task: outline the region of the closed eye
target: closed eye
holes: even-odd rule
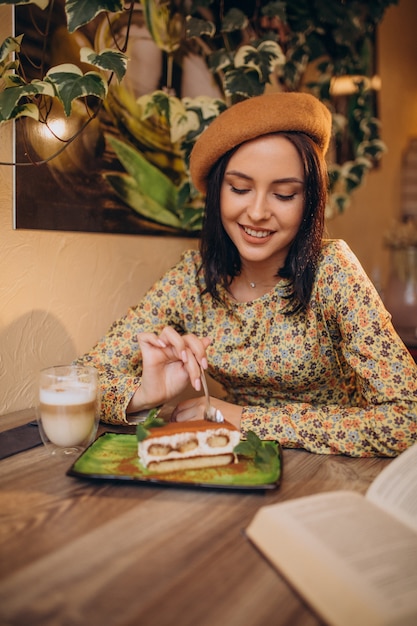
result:
[[[245,189],[238,188],[232,185],[230,187],[232,192],[237,194],[242,195],[249,192],[251,190],[244,188]]]
[[[275,195],[279,200],[284,201],[289,201],[295,198],[296,194],[297,193],[293,193],[293,194],[286,195],[282,194],[275,194]]]

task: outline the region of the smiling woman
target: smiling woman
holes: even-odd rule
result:
[[[280,93],[262,96],[236,105],[223,114],[205,133],[193,150],[190,167],[196,186],[202,191],[207,191],[207,207],[202,242],[202,253],[207,267],[206,278],[209,291],[216,297],[218,283],[222,282],[226,288],[237,288],[246,275],[247,282],[257,283],[251,273],[262,274],[263,285],[271,287],[276,277],[291,278],[296,307],[308,304],[323,232],[328,180],[324,157],[330,142],[331,117],[328,109],[310,94]],[[219,216],[217,209],[222,205],[222,197],[217,197],[217,180],[223,180],[220,190],[227,189],[227,175],[233,172],[235,159],[242,160],[246,155],[245,166],[257,173],[256,184],[252,183],[253,192],[250,196],[252,202],[255,194],[257,203],[249,208],[249,212],[279,205],[275,195],[271,205],[271,192],[278,181],[292,179],[291,193],[279,199],[282,214],[294,220],[295,206],[300,211],[299,222],[284,246],[278,242],[285,232],[280,226],[272,239],[278,259],[263,259],[267,267],[258,266],[243,270],[244,258],[235,245],[220,256],[217,249],[223,245],[217,231]],[[267,187],[270,192],[264,199],[254,192],[263,185],[264,192]],[[227,261],[222,269],[219,265],[220,257]],[[255,227],[249,215],[249,221],[242,225]],[[259,296],[262,284],[258,283]],[[270,201],[265,205],[267,196]]]
[[[291,245],[297,234],[302,220],[304,208],[304,174],[301,159],[294,145],[285,136],[268,135],[247,142],[231,156],[226,169],[220,197],[222,224],[227,234],[237,249],[241,262],[240,274],[235,277],[229,288],[233,296],[239,300],[251,300],[255,294],[261,296],[278,282],[277,269],[283,267]]]
[[[223,386],[224,395],[210,401],[244,435],[253,430],[260,438],[280,441],[282,446],[299,447],[321,454],[345,454],[353,456],[397,455],[417,440],[417,367],[394,329],[377,292],[348,246],[342,241],[323,240],[323,221],[328,180],[325,159],[331,131],[330,114],[324,105],[306,93],[274,93],[239,103],[221,114],[199,138],[191,155],[191,171],[196,188],[207,193],[200,251],[191,250],[151,288],[139,304],[129,310],[79,362],[96,366],[100,372],[103,392],[102,420],[121,424],[136,420],[134,414],[177,399],[190,385],[199,393],[201,367]],[[203,418],[206,398],[200,395],[178,402],[170,419],[182,422]]]

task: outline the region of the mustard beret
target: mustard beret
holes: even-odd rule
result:
[[[190,159],[190,174],[196,188],[204,194],[207,189],[207,178],[211,169],[220,157],[230,150],[239,145],[263,135],[284,131],[296,131],[304,133],[311,137],[325,155],[329,145],[331,133],[331,113],[323,103],[311,94],[296,92],[278,92],[253,97],[232,106],[220,114],[199,137],[193,148]]]

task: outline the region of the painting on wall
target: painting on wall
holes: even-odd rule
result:
[[[40,124],[30,118],[19,118],[15,124],[15,183],[14,222],[17,229],[30,229],[196,237],[201,229],[202,209],[198,208],[194,222],[185,226],[162,219],[151,219],[124,201],[116,186],[112,186],[108,180],[127,173],[109,143],[109,136],[124,140],[122,124],[118,124],[117,117],[121,120],[128,111],[114,111],[121,104],[114,99],[113,111],[103,107],[98,114],[77,137],[77,134],[94,111],[95,103],[88,109],[78,101],[74,101],[71,115],[68,119],[57,103],[50,105],[46,102],[44,114],[48,123]],[[39,78],[44,67],[65,63],[74,53],[74,62],[79,62],[79,48],[75,50],[76,44],[93,47],[95,38],[106,36],[104,17],[92,22],[72,38],[67,32],[63,1],[55,1],[53,12],[42,11],[33,5],[15,6],[15,35],[24,34],[20,58],[28,79]],[[131,73],[129,87],[147,92],[160,88],[164,80],[164,61],[157,50],[158,56],[153,64],[148,56],[146,60],[146,75],[137,71]],[[129,41],[143,41],[143,23],[139,22],[130,27]],[[42,35],[47,29],[50,34],[45,49]],[[52,154],[59,155],[50,160]],[[145,44],[149,46],[149,37]]]

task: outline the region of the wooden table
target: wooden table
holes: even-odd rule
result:
[[[390,460],[386,459],[359,459],[315,455],[299,450],[285,450],[283,479],[280,489],[261,493],[148,486],[121,482],[93,482],[66,476],[69,461],[53,461],[42,445],[0,461],[0,624],[10,626],[205,626],[312,625],[321,623],[285,581],[247,540],[243,531],[260,506],[317,492],[346,488],[364,493],[370,483]],[[31,410],[0,417],[0,431],[34,419]]]

